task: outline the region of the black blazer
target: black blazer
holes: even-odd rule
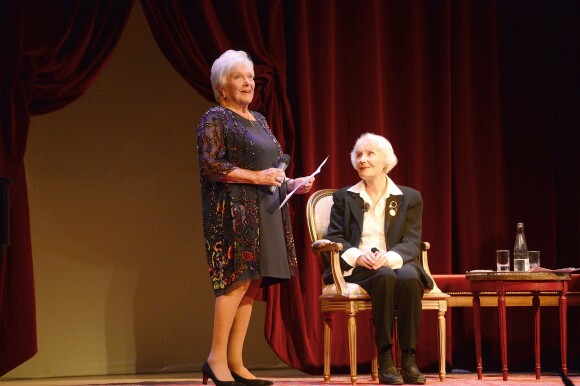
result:
[[[404,195],[391,195],[387,200],[385,219],[385,230],[387,251],[396,251],[402,258],[404,264],[412,264],[417,266],[423,283],[425,287],[432,289],[434,285],[432,280],[427,274],[419,260],[422,229],[422,218],[423,202],[420,192],[411,188],[403,186],[398,186]],[[343,252],[349,249],[360,245],[362,232],[364,207],[364,202],[359,194],[347,190],[351,187],[346,187],[333,192],[333,203],[326,238],[334,242],[340,242],[343,246]],[[324,277],[324,283],[332,283],[332,275],[328,260],[326,263],[327,268]],[[392,201],[396,201],[398,209],[394,217],[387,212]],[[341,266],[344,272],[354,268],[341,258]]]

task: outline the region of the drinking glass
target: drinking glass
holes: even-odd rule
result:
[[[530,266],[530,270],[531,270],[537,266],[539,267],[540,265],[540,251],[528,251],[529,261]]]
[[[500,272],[510,271],[510,254],[509,250],[496,250],[496,255],[497,271]]]

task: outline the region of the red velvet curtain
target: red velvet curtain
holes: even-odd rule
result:
[[[580,2],[565,0],[547,1],[536,0],[527,2],[511,1],[497,1],[494,7],[497,42],[498,84],[478,84],[472,91],[477,94],[496,86],[499,97],[499,132],[491,133],[488,126],[477,132],[473,149],[475,166],[463,165],[465,172],[454,184],[456,201],[453,230],[454,248],[452,273],[461,273],[469,269],[494,267],[491,257],[495,249],[504,248],[510,249],[514,242],[516,222],[524,222],[528,247],[542,251],[542,266],[550,268],[580,267],[577,242],[580,235],[580,152],[579,110],[580,92],[580,53],[576,48],[580,43],[580,31],[577,27]],[[511,308],[508,312],[508,326],[510,369],[528,371],[533,361],[533,326],[531,309],[526,308]],[[471,310],[453,310],[453,367],[472,369],[474,361]],[[558,314],[555,308],[542,308],[542,369],[558,371],[560,364]],[[488,308],[483,315],[483,345],[486,368],[501,369],[496,313]],[[580,347],[574,343],[580,341],[580,329],[576,328],[580,308],[568,308],[568,369],[580,369]],[[485,169],[493,164],[480,162],[481,154],[489,151],[486,142],[489,135],[496,135],[501,145],[497,152],[503,156],[503,164],[494,171]],[[485,173],[474,176],[486,180],[483,191],[476,191],[466,184],[469,169],[479,169]],[[473,194],[475,207],[464,200]],[[498,200],[489,200],[489,194],[497,196]],[[475,45],[471,44],[477,51],[485,47]],[[502,202],[502,210],[496,207],[497,202]],[[489,216],[481,217],[482,212],[488,212]]]
[[[0,8],[0,51],[2,55],[0,61],[1,91],[0,110],[0,177],[12,179],[10,199],[11,221],[11,243],[0,264],[0,375],[9,371],[36,354],[36,329],[34,287],[29,219],[24,160],[30,116],[55,111],[74,101],[85,92],[96,78],[118,40],[133,4],[133,0],[83,1],[58,1],[26,0],[22,1],[3,1]]]
[[[331,155],[328,164],[317,180],[317,188],[337,188],[355,183],[358,178],[350,163],[348,154],[358,136],[368,131],[384,135],[391,140],[400,163],[390,174],[397,183],[414,187],[422,191],[425,202],[424,225],[424,239],[432,242],[431,269],[449,271],[451,267],[452,158],[451,103],[453,85],[449,71],[452,53],[450,23],[452,12],[448,3],[440,2],[402,2],[294,1],[285,3],[286,22],[292,32],[287,37],[290,53],[289,75],[290,95],[300,138],[300,145],[295,156],[306,170],[311,170],[327,155]],[[302,302],[271,310],[269,339],[279,354],[294,366],[310,372],[320,372],[323,355],[322,316],[319,311],[317,297],[320,293],[320,271],[316,260],[305,243],[301,271],[301,288]],[[335,328],[333,344],[333,365],[345,369],[348,362],[348,342],[345,328]],[[302,325],[308,326],[306,336],[298,343],[301,330],[289,334],[276,326],[278,320],[304,314],[308,316]],[[422,339],[420,354],[432,352],[436,345],[435,316],[429,311],[429,319],[423,322],[427,332]],[[370,318],[364,316],[358,319],[360,347],[372,347]],[[370,363],[372,350],[358,350],[359,363]],[[296,239],[309,240],[305,227],[295,227]],[[345,326],[345,317],[336,317],[335,326]],[[293,352],[298,349],[302,350],[299,355]]]
[[[250,55],[255,65],[256,83],[256,92],[251,108],[261,112],[268,118],[268,122],[286,152],[290,153],[295,144],[295,133],[292,113],[286,95],[286,55],[283,28],[284,24],[281,3],[277,1],[246,1],[218,2],[207,0],[162,2],[153,0],[142,0],[142,4],[155,38],[160,48],[169,61],[188,83],[209,101],[215,101],[209,80],[211,66],[216,58],[227,49],[245,50]]]
[[[578,2],[564,0],[515,2],[427,1],[267,0],[217,2],[207,0],[162,2],[141,0],[152,29],[164,54],[181,75],[206,98],[213,100],[209,82],[209,66],[227,48],[247,50],[256,64],[257,92],[253,108],[263,112],[293,161],[288,173],[295,176],[309,173],[329,154],[331,158],[317,179],[316,189],[353,184],[358,179],[347,158],[355,139],[366,130],[386,135],[392,141],[400,163],[391,173],[396,182],[420,189],[425,202],[424,239],[431,242],[430,266],[433,273],[462,273],[470,269],[494,267],[493,250],[511,247],[516,222],[525,221],[529,246],[542,251],[542,264],[548,267],[578,266],[576,241],[580,235],[580,211],[577,192],[580,175],[578,116]],[[0,177],[12,178],[12,244],[2,264],[0,370],[10,369],[35,352],[33,286],[25,178],[22,163],[30,114],[53,111],[71,102],[89,86],[116,41],[132,3],[128,1],[72,2],[3,2],[0,13],[2,34],[11,38],[0,40],[1,99]],[[269,290],[265,334],[275,353],[292,366],[313,373],[322,370],[322,322],[317,299],[320,292],[320,265],[310,251],[304,216],[305,196],[292,198],[294,232],[300,257],[300,278]],[[453,310],[453,366],[474,369],[470,311]],[[425,315],[418,359],[423,367],[437,362],[434,315]],[[530,364],[532,331],[508,320],[510,332],[523,348],[515,352]],[[348,363],[346,333],[336,329],[332,361],[338,368]],[[359,319],[359,345],[371,347],[369,319]],[[498,342],[493,327],[483,332],[487,342]],[[368,363],[371,350],[359,350],[359,363]],[[578,355],[569,354],[569,367],[578,366]],[[557,338],[549,340],[548,351],[558,345]],[[570,343],[579,335],[570,329]],[[499,349],[488,352],[496,357]]]
[[[513,200],[522,203],[519,185],[512,187],[513,128],[503,128],[502,108],[511,111],[502,97],[502,86],[518,95],[518,89],[503,78],[515,59],[509,48],[521,43],[510,20],[523,12],[513,3],[447,1],[435,2],[272,1],[218,2],[203,1],[159,2],[141,0],[160,47],[170,61],[189,83],[210,100],[209,66],[225,48],[244,49],[253,55],[258,79],[269,78],[258,83],[255,108],[264,112],[294,160],[290,173],[296,176],[311,172],[327,154],[332,158],[317,179],[317,188],[340,187],[358,180],[346,156],[357,136],[369,130],[389,137],[401,161],[391,174],[398,183],[410,185],[422,191],[425,202],[424,239],[432,242],[430,265],[433,273],[461,273],[474,268],[493,268],[493,250],[510,247],[515,221],[535,222],[531,207],[513,211]],[[291,366],[310,372],[320,372],[322,365],[322,322],[317,299],[320,289],[320,266],[309,250],[304,215],[304,197],[294,198],[294,228],[300,259],[300,278],[269,291],[265,334],[275,352]],[[426,315],[423,319],[425,333],[420,344],[419,358],[423,365],[437,362],[434,315]],[[534,246],[546,252],[546,266],[560,266],[571,261],[564,255],[555,255],[554,240],[528,227]],[[333,362],[339,367],[348,364],[346,333],[335,331]],[[525,11],[539,18],[548,7],[552,17],[565,15],[569,4],[560,2],[554,7],[538,1]],[[371,346],[368,319],[359,319],[359,343]],[[471,333],[466,320],[460,342],[468,341]],[[370,350],[359,352],[360,363],[369,363]],[[577,234],[578,214],[568,219]],[[527,27],[522,15],[517,29]],[[558,30],[550,38],[562,39]],[[457,322],[461,325],[463,314],[459,313]],[[502,42],[511,46],[502,50]],[[458,349],[460,358],[466,350]],[[265,98],[264,93],[277,96]]]
[[[258,82],[255,108],[264,112],[294,161],[289,174],[300,175],[311,172],[329,154],[331,159],[317,179],[316,188],[342,187],[358,180],[347,155],[357,137],[368,130],[382,134],[391,139],[400,161],[392,173],[394,180],[421,190],[425,202],[424,239],[431,242],[430,266],[433,273],[462,273],[470,269],[494,267],[494,249],[511,247],[516,221],[527,222],[530,245],[543,251],[547,267],[574,265],[572,256],[555,251],[572,245],[558,235],[578,236],[578,199],[561,188],[571,186],[566,176],[552,178],[553,169],[578,159],[565,139],[553,141],[547,157],[563,158],[560,163],[543,163],[539,179],[533,170],[521,170],[530,159],[537,160],[528,149],[533,137],[522,122],[535,122],[546,113],[543,108],[531,112],[525,102],[520,105],[530,116],[516,116],[505,126],[522,96],[520,86],[512,83],[512,75],[530,81],[525,90],[542,101],[546,100],[533,87],[537,77],[561,81],[557,65],[520,72],[526,56],[513,54],[522,43],[534,53],[558,53],[563,60],[572,55],[571,44],[563,45],[563,38],[571,33],[574,4],[564,1],[519,3],[515,2],[421,1],[246,1],[242,2],[178,1],[161,3],[141,0],[160,48],[188,82],[211,101],[209,66],[225,48],[244,49],[254,57],[258,80],[273,72],[275,82]],[[317,299],[320,292],[320,265],[310,251],[304,215],[305,197],[296,197],[291,204],[294,210],[294,231],[300,258],[300,278],[269,291],[265,332],[268,341],[280,358],[293,367],[316,374],[322,367],[322,322]],[[573,215],[554,208],[554,195],[544,196],[551,208],[538,217],[531,202],[536,197],[520,185],[519,178],[558,184]],[[472,356],[470,314],[457,310],[455,318],[458,334],[452,331],[455,351],[447,357],[470,369],[474,364],[461,359]],[[419,355],[421,365],[436,367],[435,316],[425,312]],[[333,351],[333,364],[344,368],[348,363],[346,331],[336,330]],[[364,347],[371,346],[369,318],[359,319],[359,343]],[[570,140],[569,121],[565,120],[555,127]],[[371,350],[360,350],[359,363],[369,363]],[[544,21],[553,27],[547,37],[542,35]],[[525,39],[525,32],[532,32],[539,45],[532,39]],[[551,94],[556,99],[562,97],[557,90]],[[559,83],[571,95],[573,89]],[[524,137],[528,147],[518,146]],[[264,98],[265,90],[274,97]],[[578,177],[577,166],[572,175]]]
[[[347,155],[359,134],[370,131],[385,135],[392,142],[400,162],[391,174],[396,182],[417,188],[422,192],[425,204],[423,239],[431,242],[430,267],[433,272],[450,272],[454,269],[452,233],[462,243],[459,247],[473,253],[473,240],[481,235],[462,224],[477,216],[501,234],[497,213],[479,207],[477,192],[486,190],[490,182],[484,178],[501,170],[502,160],[500,137],[496,27],[494,2],[319,2],[297,1],[285,3],[288,18],[285,23],[294,27],[287,37],[292,53],[289,74],[290,93],[298,127],[312,129],[299,132],[302,138],[298,156],[308,169],[312,169],[322,155],[331,154],[330,165],[318,180],[318,187],[342,187],[358,180]],[[273,329],[270,338],[284,358],[289,358],[293,365],[311,372],[319,372],[322,365],[322,323],[320,313],[308,312],[311,327],[306,344],[309,348],[303,355],[295,356],[283,330]],[[419,361],[423,366],[437,362],[436,317],[431,311],[423,316],[423,331],[418,352]],[[316,311],[316,297],[319,293],[317,264],[305,248],[306,259],[302,262],[302,289],[308,296],[308,310]],[[333,364],[345,367],[348,363],[348,342],[345,329],[336,329],[333,345]],[[501,214],[503,204],[500,187],[487,195]],[[372,327],[368,318],[359,318],[359,330],[370,331]],[[372,346],[370,333],[358,334],[361,345]],[[469,215],[454,218],[457,204],[469,209]],[[361,364],[370,362],[371,350],[358,352]],[[466,260],[458,263],[463,271],[473,262]],[[457,192],[466,187],[474,194],[462,195]],[[477,134],[484,131],[490,133],[482,140]],[[475,151],[482,145],[489,150],[484,153]],[[302,238],[308,238],[306,231],[302,227]],[[272,318],[272,326],[281,313]]]

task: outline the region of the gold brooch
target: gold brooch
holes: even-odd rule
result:
[[[389,205],[389,212],[390,216],[394,217],[397,213],[398,209],[398,203],[395,201],[391,201]]]

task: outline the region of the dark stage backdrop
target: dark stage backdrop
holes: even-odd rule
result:
[[[159,48],[184,79],[209,100],[213,99],[208,78],[212,61],[227,48],[249,51],[256,66],[256,98],[252,107],[264,113],[277,137],[294,160],[287,174],[295,176],[310,173],[328,154],[331,158],[317,179],[316,188],[336,188],[355,183],[358,179],[347,158],[356,137],[368,131],[384,135],[392,142],[400,162],[391,174],[395,182],[421,190],[425,202],[423,239],[431,242],[430,265],[432,273],[463,273],[474,268],[494,268],[494,249],[512,247],[516,222],[524,221],[530,248],[542,250],[542,264],[551,268],[578,265],[577,240],[580,235],[580,211],[577,188],[580,175],[578,120],[578,20],[580,3],[573,1],[348,1],[268,0],[216,2],[207,0],[166,2],[141,0]],[[30,263],[18,272],[11,263],[15,256],[30,262],[26,193],[22,163],[29,113],[53,111],[54,99],[30,98],[37,85],[35,67],[23,60],[20,43],[1,41],[10,61],[2,60],[2,151],[0,176],[16,179],[12,201],[14,241],[3,264],[1,320],[10,319],[13,292],[6,290],[11,282],[21,283],[26,294],[33,294]],[[268,304],[265,335],[277,356],[293,367],[312,373],[322,372],[322,319],[318,306],[321,270],[317,259],[310,251],[304,211],[306,196],[292,199],[294,229],[300,258],[300,277],[262,294]],[[474,368],[470,311],[453,311],[453,353],[448,356],[454,367]],[[53,55],[74,50],[44,30],[24,29],[27,18],[11,22],[13,36],[33,42],[39,39],[60,49],[49,52]],[[433,366],[437,362],[434,316],[423,317],[423,335],[418,347],[421,366]],[[335,332],[333,363],[340,367],[348,363],[346,332]],[[512,370],[520,363],[533,363],[531,345],[524,344],[510,351]],[[532,342],[532,331],[510,323],[511,333],[521,342]],[[371,347],[369,321],[359,320],[359,343]],[[102,55],[71,63],[72,70],[99,65]],[[59,94],[59,73],[46,72],[43,79]],[[122,29],[122,22],[103,31],[103,36],[113,42]],[[578,347],[571,345],[569,367],[580,369]],[[121,1],[113,13],[123,20],[131,3]],[[360,350],[359,363],[369,362],[371,350]],[[570,343],[580,339],[578,329],[570,328]],[[494,329],[483,331],[484,339],[496,340]],[[544,343],[545,350],[555,350],[557,338]],[[554,320],[543,322],[545,329],[557,330]],[[20,93],[10,79],[24,79]],[[62,24],[44,25],[50,33],[59,30]],[[33,295],[24,299],[29,310],[34,308]],[[7,10],[21,16],[23,10],[16,5]],[[23,339],[29,348],[34,342]]]

